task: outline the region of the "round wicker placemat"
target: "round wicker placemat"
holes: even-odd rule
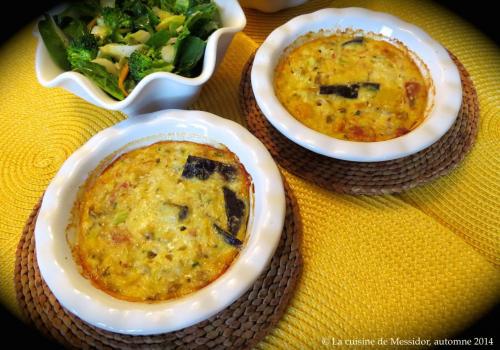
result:
[[[299,277],[302,265],[299,246],[301,228],[295,200],[289,188],[285,185],[287,201],[285,224],[282,236],[276,252],[268,268],[255,283],[248,292],[227,308],[209,319],[193,326],[174,332],[150,336],[132,336],[113,333],[91,326],[63,308],[58,302],[40,275],[35,254],[34,228],[40,204],[36,205],[26,223],[17,249],[14,279],[18,302],[28,323],[33,325],[49,338],[54,340],[69,348],[128,349],[146,348],[151,349],[221,349],[229,348],[248,349],[256,345],[280,319],[292,295]]]
[[[258,107],[251,86],[250,74],[253,61],[252,55],[244,68],[240,85],[240,102],[249,130],[264,143],[278,163],[284,168],[294,174],[327,189],[341,193],[375,195],[383,194],[398,193],[428,182],[442,176],[446,175],[460,163],[471,148],[476,138],[479,114],[479,108],[476,91],[469,75],[465,68],[456,57],[451,55],[460,72],[463,90],[462,106],[456,121],[450,130],[439,140],[429,147],[415,154],[403,158],[381,162],[351,162],[327,157],[313,152],[302,147],[288,139],[269,123]]]

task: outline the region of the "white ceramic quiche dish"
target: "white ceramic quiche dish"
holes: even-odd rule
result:
[[[271,33],[257,51],[251,74],[252,87],[258,105],[269,122],[289,139],[310,150],[329,157],[351,161],[366,162],[385,161],[403,157],[417,152],[433,144],[447,132],[456,120],[461,105],[462,95],[461,79],[457,68],[446,50],[421,29],[390,15],[359,8],[329,8],[294,18]],[[298,121],[288,112],[275,95],[273,84],[274,70],[284,50],[299,37],[308,33],[323,30],[330,32],[343,31],[348,29],[375,34],[389,41],[397,41],[403,44],[417,57],[415,61],[423,73],[431,79],[434,90],[429,99],[427,114],[423,122],[412,131],[403,136],[386,141],[372,142],[360,142],[340,140],[310,129]]]
[[[50,289],[62,306],[90,324],[110,331],[127,334],[142,335],[155,334],[178,330],[204,320],[224,309],[244,294],[266,268],[280,240],[285,216],[285,196],[281,176],[272,158],[262,143],[240,125],[206,112],[170,110],[130,118],[98,133],[67,159],[46,190],[35,227],[36,252],[40,273]],[[241,251],[227,271],[206,287],[180,298],[156,303],[131,302],[117,299],[95,287],[79,273],[66,238],[66,231],[79,187],[84,183],[88,175],[108,156],[119,150],[123,152],[163,140],[186,140],[214,145],[222,144],[237,155],[251,177],[254,189],[253,204],[250,214],[245,242]]]

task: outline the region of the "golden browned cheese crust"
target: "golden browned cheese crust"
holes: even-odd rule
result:
[[[277,97],[289,112],[299,121],[314,130],[335,138],[356,141],[380,141],[399,137],[409,132],[422,122],[426,114],[429,86],[407,49],[399,47],[385,41],[364,37],[356,36],[351,33],[341,33],[327,36],[310,33],[301,38],[286,51],[275,69],[274,86]]]
[[[230,265],[238,253],[238,245],[227,243],[227,239],[216,227],[223,230],[238,242],[244,241],[249,211],[250,181],[247,173],[234,154],[227,150],[189,142],[160,142],[147,147],[134,150],[119,157],[83,189],[75,211],[79,217],[73,254],[83,273],[97,287],[118,298],[131,301],[161,301],[182,296],[202,288],[221,275]],[[203,162],[194,162],[192,167],[186,170],[189,155]],[[236,219],[228,217],[228,205],[233,207],[232,215],[242,216]],[[201,163],[209,168],[198,167]],[[218,166],[210,168],[214,163]]]

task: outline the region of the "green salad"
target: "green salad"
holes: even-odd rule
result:
[[[128,95],[141,79],[154,72],[171,72],[188,77],[198,76],[201,72],[207,37],[221,26],[218,8],[212,0],[88,0],[70,4],[62,13],[54,16],[47,15],[38,24],[39,31],[53,61],[64,70],[72,70],[82,73],[107,93],[118,100],[122,100]]]

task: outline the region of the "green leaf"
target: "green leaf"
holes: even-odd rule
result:
[[[110,73],[102,66],[98,64],[91,62],[82,62],[78,68],[77,71],[83,74],[90,79],[95,83],[102,89],[107,93],[113,97],[119,100],[123,100],[125,96],[118,86],[118,77]]]
[[[190,8],[191,4],[190,0],[176,0],[175,3],[174,7],[174,11],[177,13],[186,13],[189,8]]]
[[[62,30],[69,39],[79,39],[86,35],[88,32],[87,28],[84,22],[80,20],[73,20]]]
[[[192,34],[206,40],[211,33],[220,27],[219,13],[216,5],[212,3],[202,4],[193,7],[189,9],[188,14],[188,18],[185,25],[186,25]]]
[[[168,30],[160,30],[152,35],[150,39],[145,44],[151,47],[158,48],[163,46],[166,45],[171,36]]]
[[[195,36],[187,36],[182,42],[178,57],[177,65],[177,70],[181,73],[185,74],[189,74],[191,70],[195,68],[197,64],[202,58],[204,54],[205,50],[206,43],[201,39]]]
[[[193,34],[205,40],[207,40],[210,35],[211,34],[215,31],[220,28],[220,24],[216,21],[214,21],[210,20],[205,22],[197,28],[193,30]]]
[[[66,49],[68,45],[68,40],[64,34],[61,30],[56,24],[51,16],[46,14],[45,16],[45,20],[43,20],[38,23],[38,27],[40,34],[49,53],[54,62],[61,68],[64,70],[70,70],[71,68],[70,64],[67,57]]]
[[[176,0],[160,0],[160,8],[167,11],[172,12],[174,11],[174,8]]]

